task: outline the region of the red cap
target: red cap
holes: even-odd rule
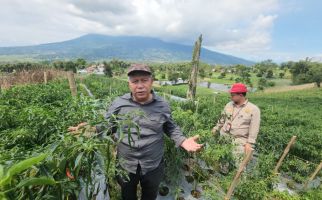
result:
[[[232,93],[245,93],[247,92],[247,88],[246,85],[245,85],[241,83],[237,83],[233,84],[229,92]]]

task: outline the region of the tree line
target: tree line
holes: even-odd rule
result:
[[[228,74],[234,75],[234,77],[230,77],[231,81],[238,82],[242,82],[252,87],[254,83],[253,83],[251,78],[254,74],[258,79],[258,88],[262,89],[265,87],[273,86],[275,83],[270,79],[279,78],[285,78],[288,73],[291,74],[292,84],[316,83],[319,88],[322,80],[322,63],[317,62],[313,62],[309,59],[305,59],[297,62],[291,61],[279,64],[275,63],[271,60],[267,60],[257,63],[252,66],[247,66],[239,64],[230,66],[216,65],[212,65],[205,63],[200,63],[198,75],[200,79],[213,78],[215,73],[220,74],[214,78],[222,79],[226,78]],[[46,61],[34,63],[30,62],[4,63],[0,63],[0,72],[7,73],[11,73],[17,71],[45,68],[53,68],[61,70],[77,72],[78,70],[83,69],[94,64],[102,64],[104,70],[104,74],[109,77],[117,76],[121,76],[126,73],[126,69],[130,66],[130,62],[116,59],[108,61],[96,62],[92,62],[88,63],[85,59],[80,58],[75,60],[59,61],[54,61],[52,62]],[[191,62],[182,62],[180,63],[149,63],[153,72],[154,70],[155,79],[167,80],[175,82],[180,78],[184,81],[188,81],[191,71]]]

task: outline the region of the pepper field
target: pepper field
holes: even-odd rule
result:
[[[91,75],[76,79],[78,92],[76,96],[72,96],[67,80],[62,78],[45,84],[33,84],[22,86],[17,86],[1,91],[0,98],[0,199],[78,199],[80,195],[89,199],[95,199],[100,189],[105,187],[104,183],[108,182],[108,192],[111,199],[119,199],[119,188],[114,178],[115,171],[120,170],[115,164],[114,150],[116,143],[110,135],[97,137],[89,127],[104,122],[104,112],[114,98],[128,92],[127,82],[121,80]],[[276,93],[253,93],[249,95],[249,100],[260,107],[262,115],[261,126],[256,149],[258,156],[256,165],[249,171],[244,172],[234,191],[232,199],[272,199],[277,200],[322,199],[321,172],[317,173],[314,180],[307,182],[310,176],[318,166],[322,159],[322,89],[314,89]],[[161,87],[155,89],[170,102],[173,118],[187,136],[199,134],[201,143],[205,144],[204,149],[198,153],[190,154],[175,148],[173,142],[166,138],[165,154],[166,172],[159,193],[175,199],[185,199],[192,194],[198,199],[223,199],[236,173],[231,153],[232,145],[229,139],[213,136],[210,130],[215,124],[224,106],[229,100],[228,94],[214,94],[198,96],[196,102],[186,101],[172,101]],[[297,136],[296,142],[291,148],[282,164],[278,174],[272,172],[284,149],[293,135]],[[84,121],[91,124],[75,134],[68,133],[67,128]],[[228,173],[222,174],[219,167],[228,163],[230,167]],[[193,191],[183,191],[182,182],[188,184]],[[281,191],[281,185],[286,191]],[[131,137],[126,133],[124,137]],[[117,126],[122,126],[121,121]]]

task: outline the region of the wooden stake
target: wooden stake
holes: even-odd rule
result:
[[[47,73],[48,72],[44,71],[44,83],[47,84]]]
[[[199,69],[199,63],[201,47],[202,39],[202,35],[200,35],[198,39],[195,43],[195,44],[192,57],[192,69],[190,78],[188,82],[188,84],[187,99],[189,99],[194,100],[196,95],[197,82],[197,78]]]
[[[284,159],[288,153],[292,145],[294,144],[297,137],[298,136],[293,136],[289,142],[283,153],[278,162],[274,170],[275,175],[277,172],[278,174],[278,169],[279,169]]]
[[[320,163],[313,173],[312,173],[310,177],[306,183],[304,187],[306,189],[308,186],[309,182],[311,182],[319,172],[322,168],[322,162],[320,162]]]
[[[36,73],[34,71],[31,75],[30,79],[30,83],[32,83],[34,81],[34,77]],[[27,72],[26,74],[28,74]]]
[[[76,96],[77,94],[77,89],[75,81],[74,74],[72,71],[69,71],[67,74],[68,79],[71,92],[72,96]]]
[[[8,80],[4,78],[1,86],[1,90],[9,89],[10,88],[10,84]]]
[[[240,165],[238,170],[230,186],[224,199],[227,200],[229,200],[230,199],[237,184],[241,175],[248,163],[252,157],[253,152],[254,150],[252,149],[245,157]]]

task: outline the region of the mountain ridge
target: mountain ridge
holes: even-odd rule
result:
[[[113,36],[98,34],[87,34],[76,38],[64,41],[36,45],[9,47],[0,47],[0,55],[5,56],[17,56],[31,58],[39,60],[47,60],[68,59],[83,58],[89,60],[96,60],[111,59],[115,58],[124,60],[158,62],[170,62],[191,61],[193,46],[167,42],[157,38],[141,36]],[[201,61],[211,64],[231,65],[236,64],[252,65],[254,62],[244,59],[210,50],[202,47],[201,52]]]

